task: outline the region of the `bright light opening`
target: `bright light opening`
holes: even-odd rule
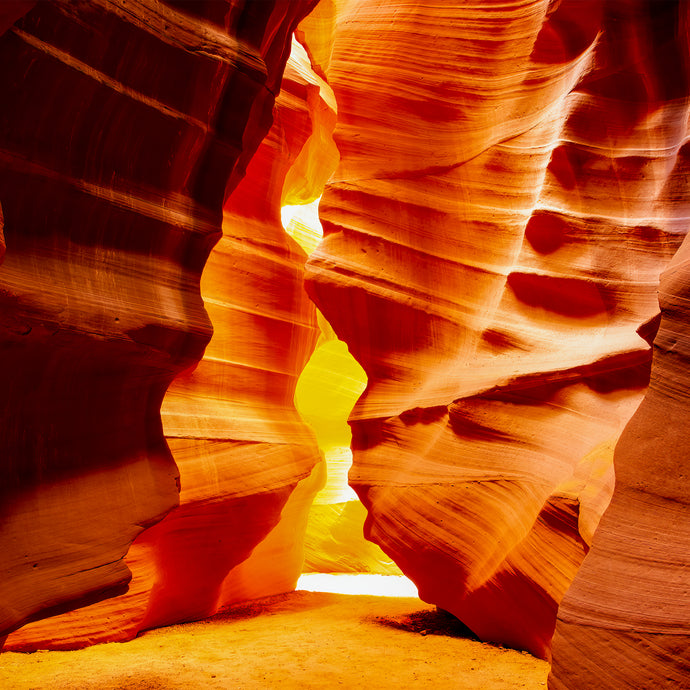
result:
[[[400,581],[405,582],[405,593],[415,588],[379,547],[363,538],[366,510],[348,483],[348,473],[352,463],[351,434],[347,421],[354,405],[366,387],[366,374],[334,332],[324,317],[319,312],[318,322],[321,333],[317,346],[298,379],[294,399],[295,406],[302,418],[314,430],[324,461],[311,475],[314,480],[326,479],[325,486],[316,496],[310,508],[304,541],[304,573],[310,573],[307,579],[322,591],[327,581],[337,582],[338,592],[347,581],[350,590],[367,591],[376,582],[375,590],[385,596],[400,596]],[[293,40],[289,67],[317,88],[321,102],[318,108],[309,103],[312,132],[286,176],[282,192],[281,222],[286,232],[300,245],[307,255],[311,255],[324,238],[319,216],[320,197],[314,197],[324,188],[339,162],[339,153],[333,139],[337,116],[337,106],[332,89],[313,70],[310,57],[298,41]],[[325,574],[346,573],[345,577],[330,575]],[[372,574],[380,578],[369,579]]]
[[[397,597],[418,598],[418,591],[414,584],[407,578],[403,576],[368,574],[335,574],[305,573],[299,578],[296,589],[304,591],[337,593],[355,595],[368,595],[386,597]]]
[[[310,510],[304,543],[304,572],[309,574],[308,582],[320,591],[340,591],[345,587],[352,593],[354,588],[365,593],[373,587],[384,596],[416,596],[416,589],[379,547],[363,537],[366,510],[348,483],[348,473],[352,463],[351,434],[347,420],[356,402],[366,387],[367,380],[365,372],[348,351],[346,344],[339,340],[326,320],[320,313],[318,319],[321,335],[316,348],[300,376],[295,391],[295,405],[301,416],[313,429],[325,460],[326,485],[316,496]],[[318,219],[318,199],[308,204],[283,206],[281,216],[284,229],[310,254],[322,239],[322,229]],[[402,589],[399,581],[405,581],[401,594],[395,594]],[[302,579],[299,586],[305,588]],[[337,587],[332,590],[321,587]]]
[[[309,255],[314,251],[323,237],[323,233],[318,214],[319,198],[308,204],[294,205],[286,205],[281,207],[281,221],[284,229],[304,250]]]

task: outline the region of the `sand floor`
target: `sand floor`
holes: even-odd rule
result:
[[[71,652],[1,653],[0,658],[0,689],[5,690],[79,690],[90,689],[109,690],[225,688],[237,689],[272,688],[421,688],[472,690],[508,690],[545,688],[549,665],[531,655],[478,642],[457,622],[416,598],[396,598],[299,591],[238,606],[209,620],[150,631],[130,642],[105,644]]]

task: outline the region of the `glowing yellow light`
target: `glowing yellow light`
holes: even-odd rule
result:
[[[344,342],[337,340],[328,340],[317,347],[303,371],[298,381],[295,393],[295,404],[301,415],[315,430],[319,444],[326,453],[331,448],[342,447],[350,448],[351,435],[347,420],[352,408],[366,386],[366,374],[349,352]]]
[[[309,255],[314,251],[323,237],[323,233],[318,214],[319,198],[308,204],[294,205],[286,205],[281,208],[281,221],[285,230],[305,251]]]
[[[305,539],[305,570],[311,572],[384,573],[388,576],[401,576],[400,570],[376,545],[363,539],[363,526],[367,512],[348,483],[348,472],[352,463],[351,434],[347,420],[354,405],[366,387],[367,380],[365,372],[348,351],[347,346],[339,340],[324,317],[319,312],[318,319],[321,335],[319,343],[299,378],[295,393],[295,405],[303,419],[312,427],[325,458],[327,479],[324,487],[315,498],[310,513]],[[281,217],[284,228],[308,253],[312,252],[322,237],[322,229],[318,219],[318,199],[311,203],[298,206],[282,206]],[[356,586],[362,580],[351,580],[351,586]]]
[[[301,576],[298,581],[296,589],[304,591],[367,595],[390,597],[401,597],[418,598],[417,588],[409,579],[403,576],[367,574],[332,574],[308,573]]]

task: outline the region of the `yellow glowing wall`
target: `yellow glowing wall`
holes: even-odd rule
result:
[[[316,497],[310,512],[305,541],[305,572],[370,572],[384,574],[400,574],[399,570],[376,545],[363,539],[363,528],[366,511],[349,485],[347,477],[352,460],[350,447],[351,433],[347,420],[354,405],[366,386],[366,374],[349,352],[346,345],[338,339],[326,320],[319,314],[319,322],[322,333],[320,341],[300,377],[295,394],[295,404],[303,419],[311,425],[315,432],[326,463],[326,484]],[[282,220],[287,232],[310,254],[323,236],[318,216],[318,199],[310,204],[283,207]]]

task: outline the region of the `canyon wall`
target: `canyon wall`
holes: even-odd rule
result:
[[[2,555],[1,631],[8,632],[28,621],[123,592],[132,576],[123,558],[133,540],[177,505],[180,475],[164,437],[159,408],[173,378],[187,372],[175,390],[197,403],[185,386],[212,333],[200,294],[199,279],[210,249],[220,239],[224,200],[239,183],[254,152],[269,129],[294,27],[315,2],[106,2],[92,2],[8,3],[0,15],[0,86],[5,104],[0,115],[0,190],[6,251],[0,275],[2,366],[2,484],[0,548]],[[276,431],[290,459],[276,462],[282,469],[228,490],[249,511],[253,481],[267,507],[232,558],[242,558],[273,525],[292,487],[310,472],[316,450],[292,412],[293,422]],[[284,357],[284,390],[275,393],[277,409],[290,397],[290,380],[309,350],[312,309],[301,297],[301,279],[293,257],[300,250],[283,243],[264,249],[270,263],[253,273],[283,271],[283,309],[296,309],[294,323],[287,323],[303,344]],[[251,465],[246,455],[271,456],[266,439],[221,433],[217,443],[205,441],[208,426],[196,421],[186,426],[171,404],[167,415],[183,472],[188,446],[198,444],[201,463],[232,453]],[[222,513],[223,490],[205,493],[207,478],[188,473],[187,494]],[[178,584],[165,577],[166,550],[161,541],[153,580],[161,577],[173,595]],[[147,614],[159,622],[166,605],[161,603]],[[187,616],[186,603],[178,601],[177,618]],[[223,375],[241,387],[236,370]],[[227,437],[241,441],[228,451]],[[129,558],[136,561],[147,539]],[[207,610],[197,601],[193,611]]]
[[[292,406],[298,378],[318,339],[317,314],[302,288],[306,255],[280,226],[281,205],[313,202],[330,176],[320,207],[325,237],[307,264],[307,290],[343,342],[321,352],[324,371],[349,348],[369,381],[350,419],[354,461],[349,480],[367,509],[366,535],[417,584],[422,598],[450,611],[483,638],[549,657],[556,625],[551,688],[677,686],[688,675],[687,462],[682,436],[686,411],[687,244],[671,263],[687,231],[688,5],[670,0],[448,1],[323,0],[295,32],[299,42],[283,75],[294,28],[316,2],[98,2],[9,2],[0,7],[0,87],[9,106],[0,112],[0,281],[2,365],[2,622],[7,633],[31,619],[81,608],[22,626],[7,638],[6,649],[67,648],[134,636],[142,629],[212,614],[227,604],[293,588],[300,569],[308,507],[325,477],[316,439]],[[337,557],[326,542],[358,521],[348,495],[335,487],[314,512],[327,528],[309,562],[336,569]],[[325,428],[321,447],[343,449],[347,435]],[[362,552],[346,566],[373,567],[378,555]],[[657,340],[659,275],[668,266],[661,285],[663,316]],[[315,359],[314,386],[328,378]]]
[[[687,238],[662,276],[659,294],[663,317],[655,343],[650,388],[622,435],[615,451],[616,485],[613,497],[595,535],[592,548],[565,597],[559,611],[554,640],[553,664],[548,686],[554,690],[579,690],[583,688],[619,689],[688,687],[690,680],[690,501],[687,490],[690,459],[685,429],[690,412],[688,381],[690,377],[690,244]]]
[[[640,402],[649,378],[650,344],[656,327],[658,277],[687,232],[685,147],[688,112],[686,6],[682,3],[580,1],[493,3],[382,3],[368,0],[320,4],[321,20],[301,27],[337,98],[339,113],[335,139],[342,158],[319,207],[325,238],[308,263],[307,289],[365,371],[369,382],[351,417],[354,459],[349,480],[368,509],[367,536],[378,544],[418,586],[421,597],[456,615],[481,637],[548,657],[558,605],[581,563],[613,487],[612,455],[618,436]]]

